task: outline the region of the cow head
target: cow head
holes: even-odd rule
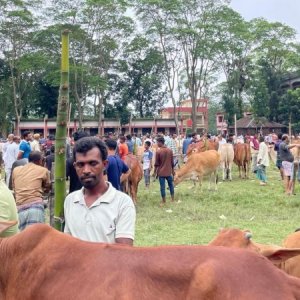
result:
[[[209,245],[216,246],[223,246],[233,248],[243,248],[255,251],[255,252],[259,252],[259,248],[256,245],[256,244],[251,241],[252,235],[252,234],[249,230],[245,230],[233,229],[229,228],[227,229],[221,229],[219,233],[209,244]]]
[[[273,264],[282,269],[282,263],[291,258],[300,255],[300,248],[286,248],[274,245],[266,245],[258,243],[251,241],[252,234],[249,230],[245,230],[233,229],[227,228],[229,229],[221,229],[219,233],[209,244],[211,246],[222,246],[234,248],[242,248],[253,251],[257,252],[269,259]]]
[[[178,185],[183,179],[179,176],[178,172],[175,172],[174,179],[174,186]]]

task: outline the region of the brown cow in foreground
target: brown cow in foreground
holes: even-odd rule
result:
[[[223,246],[233,248],[244,248],[259,253],[268,258],[279,268],[284,271],[288,274],[300,278],[300,232],[293,233],[288,236],[283,243],[283,247],[272,245],[267,245],[261,244],[251,241],[252,236],[251,232],[247,230],[231,229],[222,229],[218,235],[208,244],[211,246]],[[276,253],[278,255],[273,255]]]
[[[136,205],[137,201],[137,195],[139,182],[140,182],[143,176],[143,170],[140,162],[136,156],[131,154],[129,154],[125,156],[125,162],[131,171],[128,177],[129,178],[124,181],[122,181],[123,189],[123,191],[129,194],[133,200]]]
[[[249,178],[249,173],[251,158],[250,145],[246,143],[243,144],[239,143],[234,145],[234,161],[237,165],[239,170],[239,177],[242,178]],[[243,176],[242,174],[243,172]]]
[[[258,254],[253,252],[221,247],[197,246],[172,246],[150,247],[141,248],[85,242],[59,232],[44,224],[31,225],[21,233],[7,239],[0,239],[0,300],[30,300],[41,299],[46,300],[85,299],[89,300],[104,299],[115,299],[146,300],[150,299],[175,300],[229,300],[236,299],[251,300],[255,299],[274,300],[285,300],[300,299],[300,280],[287,275],[274,267],[268,260]],[[0,222],[0,228],[5,226]]]
[[[210,175],[214,182],[215,190],[217,189],[217,172],[220,162],[220,156],[218,152],[214,150],[211,150],[199,153],[194,153],[190,156],[185,164],[181,168],[176,171],[174,178],[174,184],[176,185],[180,183],[183,179],[190,178],[194,178],[198,177],[201,188],[202,188],[202,181],[204,176]]]

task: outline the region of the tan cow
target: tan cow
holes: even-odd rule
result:
[[[220,157],[219,153],[215,150],[209,150],[207,151],[198,153],[194,153],[189,157],[187,161],[180,169],[176,170],[174,181],[175,186],[179,184],[182,180],[192,178],[194,179],[198,177],[199,183],[202,190],[202,181],[204,176],[210,176],[210,180],[209,187],[210,187],[212,177],[214,182],[215,188],[217,191],[217,172],[220,162]]]
[[[221,165],[223,172],[223,181],[227,179],[232,180],[232,176],[231,171],[234,158],[234,149],[232,144],[227,143],[225,144],[220,144],[219,147],[218,151],[220,155],[220,159]]]
[[[239,143],[234,145],[234,161],[237,165],[239,170],[239,177],[242,178],[249,178],[249,173],[251,158],[250,145],[247,143],[241,144],[243,143]],[[242,174],[243,172],[243,176]]]
[[[300,232],[293,233],[288,236],[283,243],[284,247],[275,245],[267,245],[254,242],[251,239],[252,235],[249,230],[244,230],[228,228],[226,229],[222,229],[219,233],[209,244],[211,246],[223,246],[233,248],[242,248],[257,252],[261,254],[271,260],[273,264],[290,275],[300,278]]]
[[[129,178],[124,181],[122,181],[123,191],[129,194],[132,198],[132,199],[136,205],[137,203],[137,195],[139,182],[140,182],[143,176],[143,170],[140,162],[136,156],[131,154],[129,154],[125,156],[125,162],[131,171],[128,177]]]
[[[297,277],[300,278],[300,256],[296,256],[284,262],[284,270],[289,274]],[[300,231],[297,231],[287,236],[286,238],[283,242],[283,246],[290,249],[293,248],[300,248]]]
[[[168,300],[194,300],[198,299],[213,300],[231,300],[235,299],[250,300],[256,299],[271,300],[289,300],[300,299],[300,280],[288,275],[273,267],[269,261],[257,253],[222,247],[198,246],[185,246],[133,247],[86,242],[74,238],[66,234],[61,233],[44,224],[38,224],[27,227],[23,232],[12,237],[0,240],[0,300],[33,300],[37,299],[50,300],[80,299],[94,300],[98,299],[143,300],[153,299]],[[0,231],[6,227],[0,222]]]
[[[193,143],[188,146],[187,151],[187,155],[188,157],[193,153],[203,152],[209,150],[218,150],[219,143],[217,142],[205,139],[203,140],[201,140],[196,143]]]

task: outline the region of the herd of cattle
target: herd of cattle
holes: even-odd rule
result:
[[[76,299],[157,299],[168,300],[179,299],[232,300],[236,299],[247,300],[257,299],[272,300],[285,300],[300,299],[300,232],[291,233],[280,246],[264,245],[251,241],[252,233],[246,230],[224,229],[207,245],[199,246],[180,246],[134,247],[85,242],[59,232],[44,224],[37,224],[12,237],[0,239],[0,300]],[[232,179],[231,170],[233,162],[238,165],[241,177],[248,177],[251,157],[249,144],[224,144],[217,147],[215,143],[209,141],[191,145],[188,150],[188,161],[175,172],[174,183],[178,184],[183,180],[189,178],[202,182],[203,176],[212,175],[216,189],[216,173],[221,164],[223,171],[223,180]],[[126,162],[132,171],[128,180],[127,187],[136,203],[138,183],[142,178],[142,170],[139,157],[129,156]],[[0,233],[14,224],[14,222],[0,222]]]
[[[285,300],[300,299],[300,247],[300,232],[293,233],[284,241],[284,247],[269,246],[251,242],[251,232],[234,229],[222,230],[219,234],[208,246],[179,246],[137,247],[85,242],[59,232],[44,224],[37,224],[12,237],[0,239],[0,300],[71,299],[155,299],[170,300],[179,299],[231,300],[235,299],[248,300],[258,299],[271,300]],[[10,227],[14,222],[0,222],[0,233]]]
[[[223,180],[227,179],[232,180],[232,176],[231,173],[233,162],[238,166],[239,172],[239,176],[242,178],[249,178],[249,172],[251,160],[250,145],[246,143],[233,145],[228,143],[220,145],[216,142],[207,140],[192,144],[190,144],[187,150],[187,159],[186,163],[176,170],[174,178],[174,184],[176,185],[185,179],[191,179],[195,182],[197,180],[202,188],[202,181],[204,176],[210,176],[210,186],[212,181],[216,190],[217,188],[218,169],[221,168],[223,173]],[[138,186],[143,176],[143,171],[140,163],[140,159],[143,148],[142,146],[138,151],[138,156],[128,155],[125,161],[131,169],[131,173],[125,186],[135,203],[137,203],[137,198]],[[154,156],[157,150],[155,147],[153,150]]]

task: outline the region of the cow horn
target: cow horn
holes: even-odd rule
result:
[[[245,239],[246,239],[250,240],[252,237],[252,233],[250,232],[246,232],[245,235]]]

